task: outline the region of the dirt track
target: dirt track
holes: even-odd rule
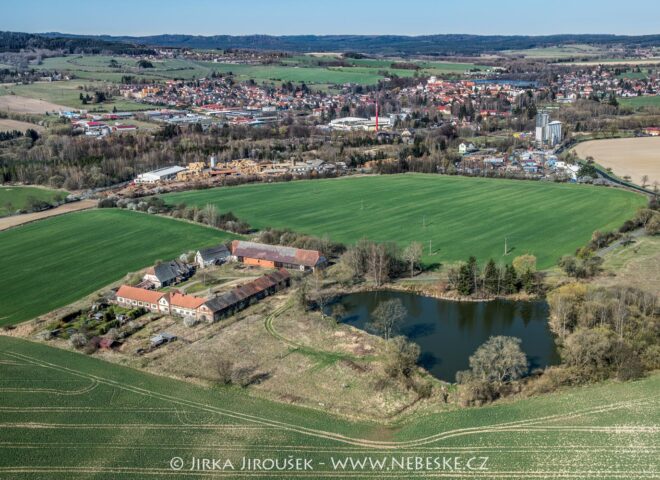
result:
[[[620,177],[630,176],[634,183],[641,185],[641,178],[645,175],[649,176],[648,185],[652,186],[655,181],[660,182],[660,137],[639,137],[641,138],[611,139],[589,141],[578,144],[575,148],[576,153],[583,159],[589,156],[593,157],[597,163],[607,168],[611,168],[614,174]]]
[[[0,218],[0,231],[15,227],[24,224],[40,220],[46,218],[77,211],[94,208],[98,205],[96,200],[81,200],[83,201],[68,203],[58,207],[41,212],[24,214]]]
[[[30,114],[44,114],[48,112],[56,112],[62,110],[66,111],[71,110],[71,108],[41,100],[15,95],[2,95],[0,98],[0,110]]]

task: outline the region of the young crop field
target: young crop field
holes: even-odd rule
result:
[[[463,409],[404,418],[387,425],[353,422],[315,410],[260,400],[235,387],[205,388],[163,377],[158,377],[82,355],[0,335],[0,477],[5,480],[92,478],[99,480],[125,478],[434,478],[527,479],[531,478],[598,479],[657,478],[658,467],[660,375],[633,382],[613,382],[479,408]],[[307,469],[265,471],[250,469],[240,471],[244,457],[262,459],[301,458]],[[192,457],[220,459],[225,470],[206,471],[190,469]],[[474,457],[470,470],[466,461]]]
[[[492,258],[500,262],[510,262],[515,256],[527,253],[537,255],[539,268],[549,268],[561,255],[569,253],[588,242],[594,229],[609,230],[617,228],[647,201],[643,196],[616,189],[588,186],[523,181],[410,174],[405,175],[377,176],[253,185],[176,193],[163,196],[168,203],[204,206],[209,203],[215,204],[221,212],[231,211],[257,229],[268,227],[286,228],[317,236],[326,236],[335,241],[351,244],[363,238],[378,241],[392,241],[404,246],[414,241],[422,243],[425,251],[424,261],[428,263],[445,263],[465,259],[474,254],[482,263]],[[506,238],[508,255],[503,255]]]
[[[0,187],[0,217],[7,215],[21,209],[25,209],[28,205],[28,201],[32,198],[50,203],[59,198],[63,198],[67,196],[69,192],[58,190],[53,190],[44,188],[11,186],[9,187]]]
[[[122,277],[129,272],[143,268],[158,260],[169,260],[186,251],[227,241],[232,236],[217,230],[160,217],[120,210],[95,210],[58,216],[9,230],[0,232],[0,256],[3,260],[3,270],[12,273],[1,276],[0,326],[14,324],[37,316],[73,302]]]

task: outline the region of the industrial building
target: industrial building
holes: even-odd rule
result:
[[[541,146],[545,145],[553,147],[559,144],[563,140],[562,127],[562,123],[558,121],[550,121],[550,115],[546,112],[542,111],[537,114],[536,121],[536,125],[535,138],[538,145]]]
[[[151,184],[175,179],[179,173],[185,171],[186,167],[174,166],[172,167],[167,167],[152,171],[144,173],[138,175],[134,182],[138,184]]]

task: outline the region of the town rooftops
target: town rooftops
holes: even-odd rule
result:
[[[307,267],[313,267],[325,261],[324,257],[318,251],[299,249],[291,247],[270,245],[238,240],[234,240],[231,245],[232,255],[239,257],[244,257],[278,262],[284,264],[299,265],[303,265]]]
[[[158,303],[161,298],[166,295],[165,293],[142,289],[126,285],[122,285],[117,292],[116,296],[133,300],[154,304]]]

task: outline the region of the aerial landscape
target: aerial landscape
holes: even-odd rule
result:
[[[3,6],[0,31],[0,480],[214,478],[660,479],[660,58],[659,3],[642,0],[633,9],[609,0],[580,2],[565,10],[514,0],[504,7],[477,0],[469,6],[422,0],[346,2],[255,1],[251,5],[221,1],[116,2],[98,7],[78,0],[26,0]]]

